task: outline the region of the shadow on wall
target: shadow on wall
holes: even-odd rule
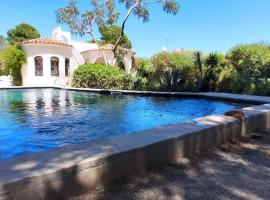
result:
[[[78,168],[79,167],[75,166],[69,169],[63,169],[60,174],[61,183],[57,182],[48,182],[50,181],[45,182],[45,194],[44,199],[48,200],[55,199],[65,199],[69,196],[72,196],[84,193],[87,189],[80,182],[77,178],[78,170]]]
[[[264,187],[270,184],[270,175],[268,172],[270,164],[269,156],[270,144],[270,136],[264,144],[268,149],[268,154],[259,149],[253,148],[250,143],[250,147],[246,147],[247,143],[243,143],[243,147],[233,144],[229,144],[222,146],[221,150],[216,150],[214,154],[204,155],[191,161],[187,160],[181,163],[172,165],[166,165],[155,169],[145,174],[141,174],[122,179],[110,185],[106,191],[85,194],[77,199],[118,199],[116,200],[127,199],[133,200],[142,199],[157,199],[161,200],[170,199],[243,199],[269,199],[269,187]]]

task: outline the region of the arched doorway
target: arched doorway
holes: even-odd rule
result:
[[[125,65],[123,61],[121,61],[118,63],[118,67],[123,70],[125,71]]]
[[[106,63],[103,57],[98,57],[95,61],[96,64],[104,64],[105,66]]]

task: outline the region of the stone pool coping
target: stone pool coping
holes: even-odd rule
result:
[[[263,104],[270,103],[270,97],[264,96],[247,95],[239,94],[224,93],[210,92],[202,92],[198,93],[190,92],[172,92],[150,91],[146,91],[124,90],[116,90],[96,89],[84,88],[62,87],[53,87],[55,88],[74,91],[87,92],[100,93],[105,94],[109,94],[120,93],[124,95],[130,95],[151,96],[155,96],[176,97],[183,97],[204,98],[211,99],[213,100],[230,101],[242,103],[257,104]]]
[[[264,96],[247,95],[243,94],[222,93],[212,92],[201,92],[197,93],[193,92],[172,92],[150,91],[146,91],[124,90],[117,90],[103,89],[85,88],[63,87],[58,86],[52,87],[32,87],[16,86],[13,86],[9,87],[0,87],[0,90],[13,89],[60,89],[74,91],[85,92],[89,92],[103,94],[117,94],[119,93],[125,95],[130,95],[151,96],[155,96],[176,97],[184,97],[203,98],[215,100],[226,101],[242,103],[253,104],[259,105],[264,104],[270,103],[270,97]]]
[[[227,140],[236,140],[243,136],[247,135],[253,131],[262,130],[269,127],[270,119],[270,104],[251,107],[241,109],[245,117],[243,121],[232,117],[221,115],[215,115],[199,118],[192,121],[185,122],[163,126],[130,134],[109,137],[101,140],[86,142],[74,145],[70,145],[42,152],[26,155],[16,156],[9,159],[0,160],[0,199],[41,199],[71,196],[97,187],[101,187],[112,181],[125,176],[149,169],[161,164],[174,163],[181,157],[190,157],[195,154],[205,152],[219,145]],[[270,97],[260,97],[244,95],[205,93],[193,94],[195,93],[148,92],[147,95],[184,96],[189,95],[197,97],[208,97],[220,100],[224,99],[245,102],[251,101],[263,104],[270,101]],[[146,92],[100,90],[90,89],[58,88],[59,89],[104,93],[119,92],[126,94],[137,94],[142,95]],[[12,87],[12,89],[18,89],[18,87]],[[25,90],[30,88],[23,87]]]

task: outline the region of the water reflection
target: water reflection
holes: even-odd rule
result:
[[[33,90],[6,90],[0,91],[0,153],[2,158],[9,157],[19,154],[40,151],[61,146],[90,140],[94,140],[113,135],[123,134],[146,129],[162,125],[184,121],[203,116],[216,113],[221,113],[233,109],[241,107],[241,105],[199,99],[152,97],[122,96],[101,95],[82,92],[67,91],[63,90],[43,89]]]

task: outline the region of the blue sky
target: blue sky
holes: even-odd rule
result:
[[[133,48],[137,51],[137,56],[144,57],[148,57],[162,49],[167,43],[169,49],[182,48],[197,49],[208,52],[215,51],[224,53],[236,44],[263,41],[270,41],[270,25],[269,21],[270,17],[270,0],[179,0],[181,7],[179,14],[176,16],[168,15],[162,12],[162,8],[157,5],[150,8],[150,22],[144,23],[136,17],[132,17],[128,22],[126,32],[133,44]],[[39,0],[3,0],[0,6],[1,10],[0,15],[0,35],[6,35],[7,30],[22,22],[26,22],[38,28],[42,36],[50,36],[53,28],[57,26],[55,18],[55,10],[66,5],[69,0],[47,0],[43,1]],[[81,8],[87,8],[89,0],[78,0]],[[74,39],[79,39],[81,40],[88,39],[88,37],[80,38],[75,36]],[[118,9],[124,14],[124,8]],[[61,25],[66,31],[68,28]]]

